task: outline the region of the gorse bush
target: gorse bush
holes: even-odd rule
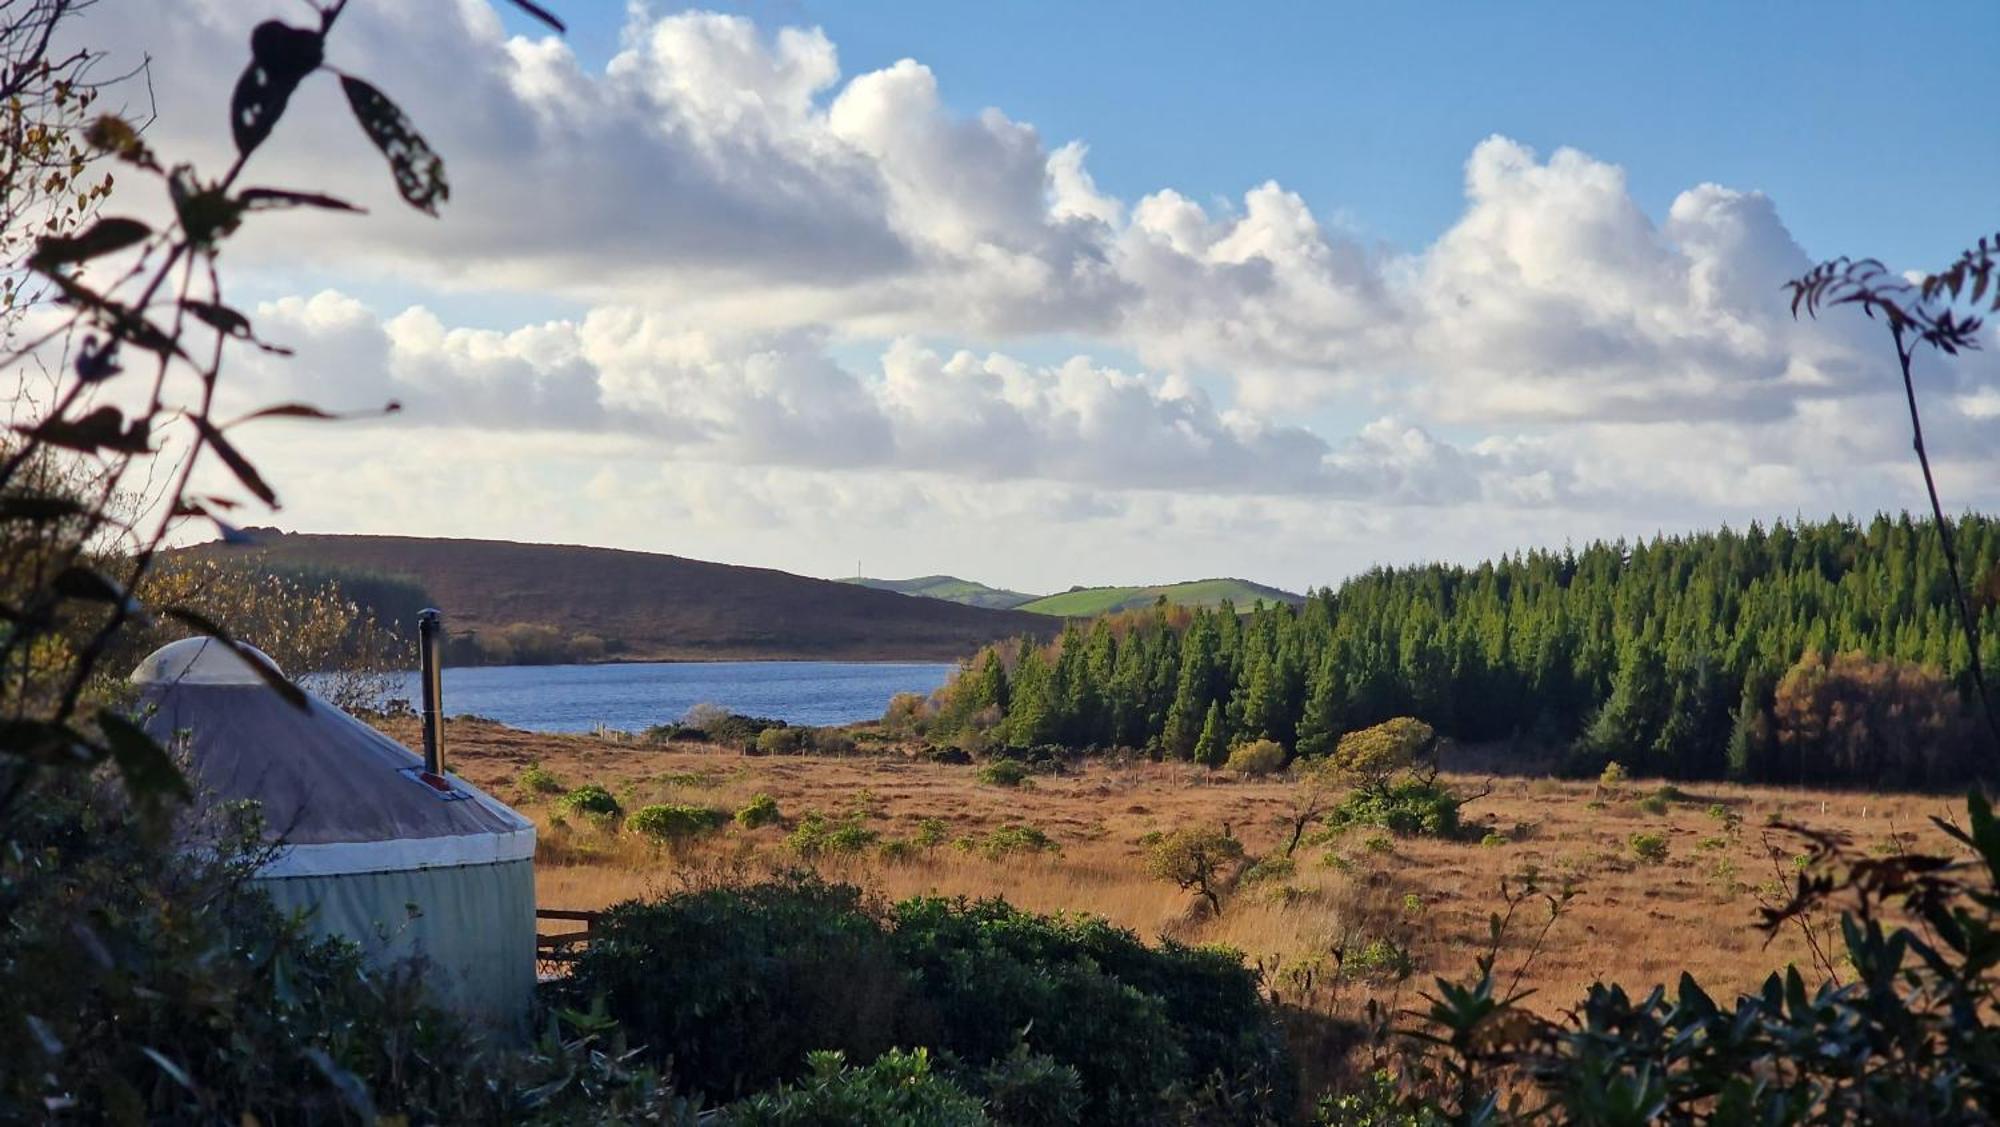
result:
[[[982,855],[992,861],[1019,854],[1060,853],[1060,846],[1039,828],[1023,824],[1006,824],[991,831],[983,838],[978,840],[973,848]]]
[[[1023,763],[1012,759],[995,759],[981,766],[975,775],[980,782],[990,785],[1011,788],[1018,788],[1027,784],[1032,773],[1030,768]]]
[[[586,784],[569,791],[556,803],[564,812],[596,819],[615,819],[623,814],[623,806],[610,791],[598,784]]]
[[[838,819],[830,818],[816,810],[804,815],[786,839],[787,846],[803,858],[808,860],[858,854],[867,850],[879,840],[881,834],[866,826],[860,815],[851,815]]]
[[[866,902],[856,890],[802,878],[734,890],[687,893],[610,910],[569,976],[554,987],[560,999],[603,998],[635,1042],[710,1099],[731,1099],[804,1076],[808,1052],[831,1048],[854,1060],[873,1060],[892,1047],[927,1047],[966,1091],[992,1097],[995,1107],[1077,1109],[1084,1123],[1145,1124],[1196,1117],[1190,1092],[1212,1080],[1246,1096],[1243,1111],[1209,1122],[1256,1122],[1283,1117],[1291,1105],[1291,1069],[1273,1016],[1259,994],[1256,977],[1233,952],[1146,945],[1130,933],[1097,919],[1035,916],[1001,903],[921,898],[888,907]]]
[[[1660,864],[1668,858],[1669,846],[1666,835],[1658,832],[1639,832],[1630,836],[1628,843],[1635,858],[1647,864]]]
[[[538,763],[532,763],[521,771],[517,783],[522,789],[535,794],[554,794],[563,792],[565,787],[556,775]]]
[[[755,829],[780,823],[783,817],[776,801],[770,794],[760,792],[752,797],[745,805],[736,811],[734,816],[736,823],[746,829]]]
[[[725,812],[711,808],[679,804],[655,804],[640,808],[626,820],[626,829],[663,842],[683,842],[719,830],[730,820]]]
[[[1380,791],[1356,790],[1327,814],[1327,823],[1336,827],[1361,825],[1376,826],[1402,836],[1456,837],[1460,831],[1460,811],[1463,801],[1450,788],[1432,781],[1409,778],[1392,783]]]
[[[1248,777],[1260,777],[1274,773],[1283,768],[1287,757],[1285,748],[1275,740],[1263,739],[1237,745],[1230,753],[1225,765],[1227,770]]]

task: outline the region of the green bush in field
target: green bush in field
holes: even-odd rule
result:
[[[1028,784],[1032,769],[1022,763],[1011,759],[998,759],[989,762],[979,768],[976,777],[981,783],[1010,788],[1018,788]]]
[[[927,851],[932,851],[948,839],[948,827],[944,820],[936,817],[926,817],[919,822],[916,833],[912,837],[913,843]]]
[[[663,842],[683,842],[720,829],[729,819],[724,811],[706,807],[678,804],[655,804],[642,807],[627,819],[626,829]]]
[[[1666,834],[1655,832],[1641,832],[1631,835],[1628,844],[1634,856],[1640,861],[1650,864],[1659,864],[1666,860],[1669,850]]]
[[[782,821],[782,814],[775,799],[767,793],[760,792],[752,797],[746,804],[735,813],[735,821],[745,829],[754,829],[776,824]]]
[[[893,865],[906,864],[914,861],[920,851],[920,847],[909,839],[889,839],[881,842],[877,849],[877,856],[882,862]]]
[[[599,820],[615,819],[623,813],[623,805],[607,789],[597,784],[585,784],[570,791],[558,800],[558,806],[566,812]]]
[[[531,793],[542,794],[553,794],[560,793],[565,789],[559,778],[538,763],[532,763],[522,770],[518,778],[518,783],[521,788]]]
[[[1460,828],[1460,809],[1464,801],[1447,787],[1417,778],[1404,778],[1380,790],[1357,790],[1345,798],[1326,818],[1331,826],[1373,825],[1402,836],[1456,837]]]
[[[1640,799],[1636,805],[1640,812],[1650,816],[1658,817],[1666,815],[1670,808],[1669,801],[1657,793]]]
[[[1005,824],[991,831],[976,844],[977,851],[990,860],[996,860],[1020,853],[1061,853],[1060,846],[1037,827],[1021,824]]]
[[[1286,752],[1283,746],[1274,740],[1261,739],[1237,745],[1231,752],[1225,764],[1226,769],[1234,773],[1248,777],[1260,777],[1274,773],[1282,769],[1286,760]]]
[[[877,844],[879,833],[866,827],[857,816],[833,819],[813,810],[804,815],[786,840],[787,846],[807,860],[858,854]]]
[[[795,754],[805,750],[807,734],[804,730],[790,727],[768,727],[757,733],[754,740],[754,748],[758,755],[784,755]]]

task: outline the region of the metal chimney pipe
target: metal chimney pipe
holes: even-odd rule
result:
[[[421,611],[418,617],[420,650],[424,772],[428,775],[439,777],[443,774],[443,734],[441,710],[441,666],[440,653],[443,631],[441,612],[433,607]]]

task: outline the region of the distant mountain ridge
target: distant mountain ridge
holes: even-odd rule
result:
[[[949,575],[933,575],[909,579],[897,580],[863,577],[842,578],[838,581],[869,588],[993,609],[1013,609],[1037,600],[1040,596],[999,588]]]
[[[1257,602],[1303,604],[1304,596],[1238,578],[1214,578],[1202,580],[1153,586],[1109,587],[1082,587],[1020,605],[1018,609],[1030,613],[1063,617],[1086,617],[1149,606],[1164,597],[1171,606],[1213,607],[1227,601],[1246,612]]]
[[[1051,636],[1061,625],[1046,617],[895,593],[768,569],[715,563],[669,555],[593,547],[425,537],[285,533],[274,529],[251,529],[252,544],[203,543],[175,554],[406,578],[420,584],[445,612],[451,632],[498,631],[516,624],[547,626],[566,636],[593,635],[623,660],[955,660],[989,642],[1018,635]]]
[[[1146,586],[1074,587],[1063,593],[1044,596],[1029,595],[947,575],[933,575],[904,580],[852,577],[841,582],[909,595],[1000,609],[1012,609],[1054,617],[1086,617],[1149,606],[1163,596],[1171,606],[1214,607],[1227,600],[1247,611],[1255,602],[1303,604],[1304,596],[1238,578],[1219,578]]]

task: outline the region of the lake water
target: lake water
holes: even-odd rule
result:
[[[584,732],[600,726],[632,732],[677,719],[696,703],[712,703],[739,713],[811,725],[841,724],[881,717],[891,697],[900,692],[927,693],[942,685],[954,667],[949,664],[794,662],[653,663],[447,668],[443,676],[444,711],[449,715],[477,715],[531,731]],[[420,708],[419,677],[413,673],[407,676],[401,695]]]

